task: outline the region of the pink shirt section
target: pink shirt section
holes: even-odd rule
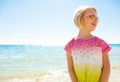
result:
[[[102,71],[101,73],[102,65],[102,55],[106,54],[109,50],[110,52],[111,47],[103,40],[95,36],[89,39],[78,39],[74,38],[70,41],[68,43],[65,47],[64,49],[65,49],[67,53],[68,53],[72,56],[74,65],[75,72],[78,80],[78,82],[100,82],[100,78]]]
[[[84,39],[86,40],[82,39],[78,39],[74,38],[68,42],[66,46],[63,48],[65,49],[67,53],[72,54],[72,50],[76,48],[83,48],[83,50],[87,50],[85,49],[95,47],[100,47],[101,49],[102,55],[103,55],[108,52],[110,51],[111,47],[103,40],[95,36],[89,39]]]

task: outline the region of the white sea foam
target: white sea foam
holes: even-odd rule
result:
[[[57,70],[53,71],[48,71],[50,72],[46,75],[42,77],[41,76],[40,82],[70,82],[70,80],[67,70]]]

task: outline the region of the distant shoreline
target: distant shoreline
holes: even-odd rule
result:
[[[36,44],[0,44],[0,46],[59,46],[63,47],[65,45],[48,45]],[[120,46],[120,43],[114,43],[116,44],[111,43],[113,44],[108,44],[114,47],[119,46]]]

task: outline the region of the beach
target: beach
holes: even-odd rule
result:
[[[67,68],[67,65],[65,52],[63,48],[63,46],[42,46],[24,45],[0,45],[0,82],[71,82],[70,79]],[[120,55],[120,45],[110,45],[112,46],[112,50],[109,55],[110,57],[111,67],[111,71],[110,78],[109,82],[119,82],[120,80],[120,59],[119,61]]]
[[[19,77],[13,77],[6,79],[1,79],[0,82],[71,82],[69,76],[68,71],[67,73],[67,69],[66,71],[62,71],[55,73],[50,73],[41,77],[42,76],[33,76]],[[120,68],[115,67],[111,69],[111,73],[110,77],[109,82],[119,82],[120,80],[119,76],[120,78]]]

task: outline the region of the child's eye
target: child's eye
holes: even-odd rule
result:
[[[90,15],[90,18],[93,19],[95,18],[95,15]]]
[[[85,15],[84,17],[88,17],[87,16],[91,18],[89,19],[95,20],[99,18],[95,15],[93,14],[87,14],[89,15]]]
[[[97,19],[97,15],[96,17],[93,13],[93,15],[90,15],[90,18],[93,20]]]

